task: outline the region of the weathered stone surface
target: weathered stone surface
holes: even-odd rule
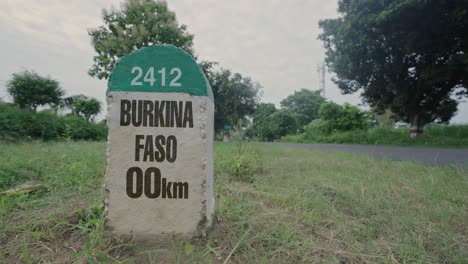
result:
[[[213,176],[213,141],[214,105],[211,90],[198,65],[186,54],[171,46],[157,46],[146,48],[148,52],[139,51],[121,60],[111,76],[107,99],[109,132],[107,153],[108,161],[105,186],[106,190],[106,225],[118,235],[130,236],[137,242],[145,244],[161,244],[169,242],[176,238],[191,238],[203,235],[212,224],[214,209]],[[176,65],[181,71],[180,85],[170,90],[145,83],[138,87],[138,92],[130,84],[135,75],[119,76],[130,72],[139,62],[139,57],[145,61],[140,68],[154,67],[154,75],[157,69],[174,66],[167,66],[164,61],[172,58],[180,64]],[[202,87],[190,87],[191,83],[206,86]],[[126,81],[129,88],[125,89]],[[191,77],[184,80],[184,76]]]

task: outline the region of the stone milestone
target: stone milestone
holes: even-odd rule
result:
[[[118,235],[130,236],[135,242],[145,244],[162,244],[179,238],[188,239],[204,235],[212,224],[214,209],[213,176],[213,141],[214,101],[212,92],[208,82],[202,71],[193,58],[182,50],[170,45],[156,45],[138,50],[123,58],[117,63],[109,79],[107,95],[108,111],[107,119],[109,130],[107,149],[106,194],[106,225]]]

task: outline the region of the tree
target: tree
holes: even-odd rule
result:
[[[273,104],[269,104],[261,103],[258,107],[254,115],[253,124],[253,131],[255,135],[261,140],[270,141],[281,138],[283,136],[290,134],[296,134],[298,131],[298,125],[297,121],[298,117],[298,114],[290,110],[284,109],[277,110]]]
[[[314,125],[321,128],[322,132],[331,133],[337,131],[349,131],[361,129],[367,129],[369,125],[368,114],[367,112],[362,111],[357,107],[349,104],[339,105],[333,102],[326,102],[321,105],[319,111],[319,119],[325,121],[323,124],[318,122]]]
[[[49,77],[43,77],[32,71],[25,71],[13,74],[12,79],[8,81],[7,86],[8,93],[12,96],[13,102],[21,108],[24,109],[28,108],[36,111],[37,107],[47,105],[54,107],[60,104],[61,97],[64,93],[60,87],[58,81],[54,80]]]
[[[274,125],[273,127],[273,131],[275,136],[275,140],[289,134],[297,134],[299,127],[297,120],[298,120],[298,114],[292,111],[286,109],[282,109],[270,115],[271,121]]]
[[[253,114],[260,99],[260,95],[261,85],[256,82],[252,81],[249,77],[245,77],[238,73],[233,73],[229,70],[216,67],[216,63],[210,62],[204,62],[200,64],[211,86],[215,101],[215,131],[219,132],[223,129],[225,124],[233,125],[238,123],[238,121],[244,119],[248,116]]]
[[[64,101],[65,106],[69,108],[73,112],[71,113],[82,117],[88,121],[92,120],[101,110],[101,103],[97,99],[89,97],[82,95],[76,95],[69,97],[65,98]]]
[[[281,106],[294,112],[297,113],[297,120],[299,128],[302,130],[302,128],[313,120],[317,118],[320,105],[325,102],[325,98],[320,95],[320,91],[313,91],[305,89],[301,89],[300,91],[296,91],[291,95],[281,101]]]
[[[254,135],[258,137],[262,140],[271,141],[276,138],[275,132],[276,126],[273,122],[271,115],[278,111],[277,110],[274,104],[268,103],[260,103],[257,107],[254,113],[253,118],[253,122],[252,127]]]
[[[323,20],[319,23],[323,31],[319,38],[324,41],[326,52],[326,62],[329,68],[337,74],[335,81],[343,93],[353,93],[361,90],[365,102],[382,112],[387,108],[400,119],[411,124],[411,138],[421,134],[425,124],[432,122],[448,122],[457,109],[457,101],[468,94],[467,84],[468,76],[468,25],[468,1],[403,0],[363,1],[340,0],[338,12],[342,14],[340,18]]]
[[[90,76],[102,79],[107,79],[118,59],[140,48],[156,44],[169,44],[180,47],[192,55],[193,35],[189,34],[185,25],[179,26],[175,13],[169,10],[166,1],[140,0],[126,0],[121,6],[121,10],[111,9],[102,11],[102,15],[105,25],[98,28],[89,30],[88,33],[91,37],[93,46],[97,54],[94,58],[94,63],[88,72]]]

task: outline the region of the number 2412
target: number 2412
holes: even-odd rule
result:
[[[136,66],[132,68],[131,73],[134,74],[138,74],[132,79],[131,84],[133,86],[139,86],[143,85],[143,83],[144,82],[148,82],[152,87],[156,81],[154,77],[154,67],[150,67],[143,78],[143,81],[142,83],[141,79],[141,78],[143,74],[143,71],[141,67]],[[177,68],[172,68],[169,73],[171,76],[175,75],[172,79],[169,84],[170,87],[180,87],[182,83],[178,82],[182,75],[182,71],[179,68],[175,67]],[[166,68],[164,67],[157,71],[160,75],[161,86],[166,86]]]

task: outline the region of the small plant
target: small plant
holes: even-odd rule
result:
[[[70,125],[66,124],[65,125],[65,129],[63,135],[62,133],[62,138],[64,138],[68,143],[72,138],[72,127]]]
[[[231,136],[232,148],[229,154],[221,158],[218,163],[221,171],[232,176],[236,179],[243,181],[249,182],[253,182],[255,175],[263,171],[263,167],[262,160],[260,156],[257,152],[253,150],[246,144],[245,137],[245,130],[240,121],[235,128]]]

